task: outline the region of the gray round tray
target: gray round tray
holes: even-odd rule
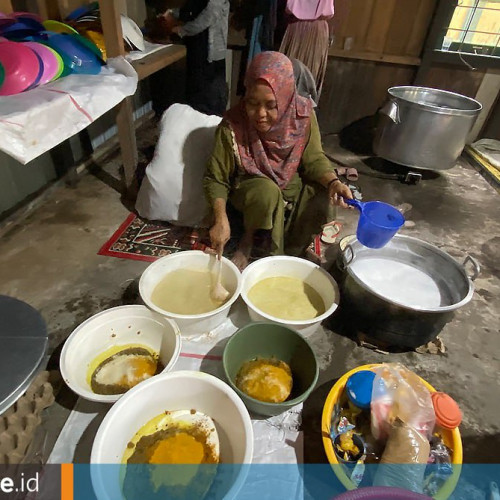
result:
[[[42,317],[34,308],[23,302],[14,298],[0,295],[0,415],[17,401],[27,389],[43,364],[48,342],[46,325]]]

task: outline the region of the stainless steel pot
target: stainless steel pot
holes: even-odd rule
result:
[[[419,169],[444,170],[454,166],[464,147],[468,136],[482,108],[478,101],[459,94],[436,89],[422,87],[402,86],[388,89],[388,100],[379,112],[379,119],[374,141],[374,151],[378,156],[402,165]]]
[[[349,242],[342,253],[344,272],[344,279],[342,285],[342,305],[346,307],[361,330],[370,337],[387,345],[411,348],[417,347],[435,339],[446,323],[451,320],[454,311],[468,303],[471,299],[474,291],[473,282],[480,272],[479,264],[468,255],[462,266],[450,256],[433,245],[412,237],[396,235],[389,244],[381,249],[375,250],[364,247],[356,240]],[[464,267],[469,264],[474,268],[470,277]]]

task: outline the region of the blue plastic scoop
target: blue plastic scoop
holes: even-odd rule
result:
[[[363,202],[343,198],[347,204],[356,208],[360,211],[360,217],[358,224],[356,236],[359,242],[365,246],[370,248],[377,249],[384,247],[404,224],[405,219],[401,212],[391,205],[379,201]]]

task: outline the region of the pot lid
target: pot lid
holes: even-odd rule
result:
[[[48,340],[45,322],[36,310],[22,301],[6,296],[0,296],[0,340],[2,347],[0,354],[0,414],[9,408],[26,390],[36,375],[43,362]]]
[[[446,394],[441,392],[433,392],[431,395],[436,417],[436,422],[441,426],[447,429],[454,429],[459,426],[462,420],[462,414],[460,408],[453,398]]]
[[[382,249],[372,249],[365,247],[357,240],[347,244],[343,254],[348,273],[364,288],[390,302],[412,310],[438,312],[455,309],[465,304],[472,297],[473,287],[463,268],[451,256],[425,241],[406,236],[397,235]]]

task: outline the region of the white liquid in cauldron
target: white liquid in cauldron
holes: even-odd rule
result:
[[[383,297],[399,304],[420,309],[435,308],[441,306],[442,299],[440,290],[433,278],[423,271],[404,263],[381,258],[364,258],[354,261],[350,266],[353,273],[375,292]]]

